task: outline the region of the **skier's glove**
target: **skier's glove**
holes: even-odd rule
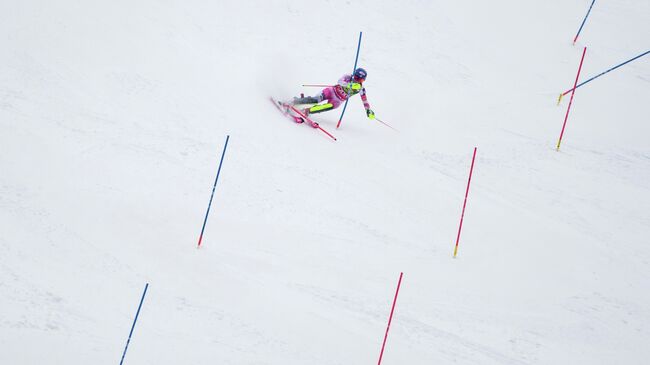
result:
[[[370,109],[366,109],[366,112],[369,119],[373,120],[375,119],[375,115],[373,111]]]

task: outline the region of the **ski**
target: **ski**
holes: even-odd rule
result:
[[[271,97],[270,99],[276,108],[284,115],[293,119],[296,123],[302,123],[303,121],[307,121],[311,127],[318,129],[324,133],[335,141],[338,139],[324,129],[316,122],[309,118],[302,112],[293,106],[282,102],[277,101]],[[294,116],[288,111],[291,110],[299,116]],[[302,121],[299,122],[300,118]]]
[[[270,99],[274,106],[285,116],[294,119],[292,115],[288,112],[289,108],[283,108],[284,104],[284,103],[277,101],[271,97],[270,98]]]

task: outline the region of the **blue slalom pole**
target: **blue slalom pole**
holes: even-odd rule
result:
[[[573,41],[573,44],[575,44],[578,37],[586,21],[595,2],[595,0],[593,0],[585,17],[583,20],[581,25]]]
[[[137,310],[135,318],[132,325],[126,345],[120,362],[120,365],[122,365],[126,353],[136,324],[143,302],[144,299],[148,288],[149,283],[146,283],[144,291],[140,302]]]
[[[579,84],[575,87],[576,89],[585,84],[603,75],[624,65],[650,53],[650,49],[648,51],[622,63],[607,70],[583,82]],[[561,94],[560,98],[565,95],[572,91],[574,89],[570,89]]]
[[[208,217],[215,190],[220,173],[220,172],[225,154],[229,139],[229,135],[227,135],[226,141],[224,147],[219,165],[217,174],[213,187],[209,203],[204,220],[200,236],[197,247],[200,247],[201,244],[204,231]]]
[[[360,47],[362,36],[362,32],[360,32],[358,43],[358,46],[356,54],[355,59],[354,67],[352,72],[351,75],[353,75],[355,70],[356,70]],[[341,116],[337,124],[336,128],[338,129],[342,121],[343,116],[345,112],[349,99],[350,98],[347,98]]]

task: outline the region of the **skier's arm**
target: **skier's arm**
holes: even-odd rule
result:
[[[338,81],[338,85],[339,85],[345,88],[345,87],[349,86],[348,85],[351,81],[351,76],[347,74],[344,74]]]
[[[360,94],[361,94],[361,98],[368,117],[370,119],[375,119],[375,115],[373,111],[370,109],[370,105],[367,98],[365,88],[362,88]]]

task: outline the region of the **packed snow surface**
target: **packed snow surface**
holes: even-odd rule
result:
[[[650,356],[650,118],[650,55],[590,82],[576,91],[560,151],[555,150],[570,96],[556,106],[557,95],[573,86],[583,48],[587,46],[581,81],[650,49],[650,1],[639,0],[596,1],[576,45],[571,44],[591,1],[431,1],[147,0],[79,1],[0,1],[0,364],[116,364],[120,360],[145,283],[150,283],[124,364],[340,365],[377,363],[400,271],[404,274],[382,364],[646,364]],[[335,129],[342,108],[313,118],[339,139],[335,143],[318,130],[286,120],[268,100],[320,92],[302,84],[330,84],[352,70],[359,32],[363,32],[359,62],[369,73],[365,85],[372,110],[399,133],[367,118],[358,95],[351,99],[340,129]],[[200,250],[196,245],[227,134],[230,139]],[[457,259],[452,258],[474,146],[477,152]]]

